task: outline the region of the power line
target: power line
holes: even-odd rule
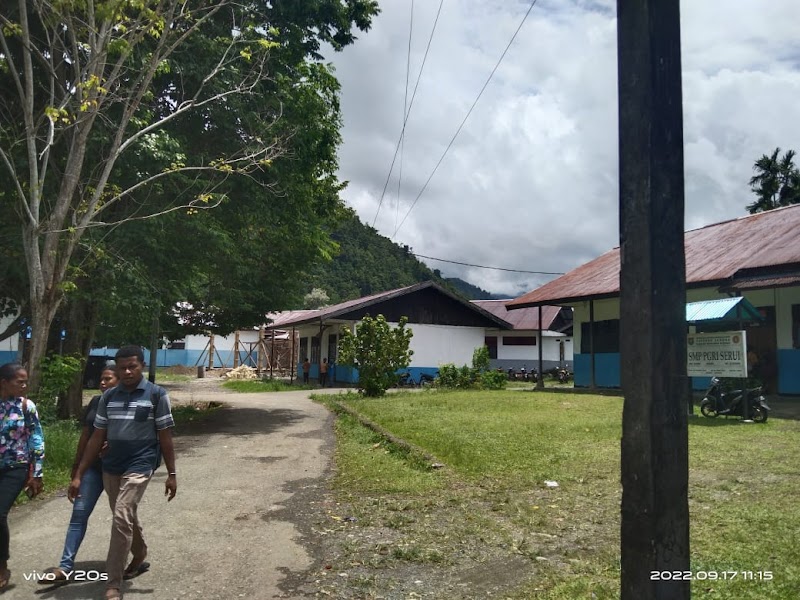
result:
[[[536,271],[522,270],[498,267],[488,266],[443,259],[419,254],[411,252],[413,255],[419,258],[424,258],[432,260],[465,266],[487,269],[510,272],[545,275],[563,275],[566,273],[560,272],[550,272]]]
[[[411,5],[409,31],[408,47],[407,52],[407,64],[405,88],[403,114],[404,124],[407,118],[408,91],[409,85],[411,47],[413,31],[414,0],[411,0]],[[397,194],[397,201],[395,219],[395,226],[397,226],[397,219],[399,215],[400,196],[401,188],[404,151],[404,132],[405,126],[401,129],[400,146],[400,162],[398,175]]]
[[[388,185],[400,147],[401,142],[403,138],[406,125],[412,109],[414,101],[424,68],[438,22],[444,0],[440,0],[438,11],[430,34],[426,49],[408,109],[404,119],[401,131],[390,167],[379,202],[372,225],[374,227],[377,220]]]
[[[525,22],[528,16],[536,4],[537,0],[532,0],[530,6],[500,57],[467,113],[448,144],[439,160],[409,209],[398,227],[396,228],[392,238],[396,237],[398,232],[426,189],[453,144],[472,112],[492,78]]]

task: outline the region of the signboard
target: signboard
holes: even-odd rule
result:
[[[699,333],[688,334],[687,341],[688,346],[687,359],[687,372],[689,376],[709,376],[747,378],[746,331],[733,331],[731,332]]]

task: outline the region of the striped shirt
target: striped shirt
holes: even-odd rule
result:
[[[156,467],[158,452],[158,431],[174,426],[169,397],[166,390],[142,378],[135,388],[129,391],[121,384],[106,391],[100,400],[94,422],[94,428],[107,430],[108,449],[103,458],[103,470],[111,474],[138,473],[149,475]]]

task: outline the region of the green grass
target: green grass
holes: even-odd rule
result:
[[[232,380],[224,382],[222,386],[235,392],[246,393],[275,392],[319,389],[320,386],[296,383],[290,384],[282,380],[272,379],[273,380],[266,379],[262,380]]]
[[[221,408],[222,404],[217,402],[193,402],[191,403],[181,403],[172,406],[172,413],[176,426],[186,423],[205,420],[211,417]]]
[[[43,474],[44,488],[43,494],[38,498],[46,498],[69,486],[71,470],[74,461],[77,444],[81,432],[80,425],[75,421],[55,421],[43,425],[45,441],[45,457]],[[22,492],[17,501],[19,503],[24,503],[29,501],[26,495]]]
[[[424,469],[350,416],[338,419],[337,486],[341,499],[351,503],[363,526],[391,528],[400,536],[384,560],[433,562],[450,555],[446,540],[457,537],[466,548],[471,535],[489,549],[530,558],[537,577],[503,592],[505,598],[617,598],[619,586],[619,537],[621,398],[551,392],[434,392],[369,399],[350,394],[339,399],[379,426],[440,459],[448,467],[439,473]],[[768,582],[743,580],[694,582],[691,595],[703,599],[796,599],[800,585],[800,504],[797,500],[800,478],[796,465],[800,464],[799,421],[773,419],[757,426],[695,417],[689,423],[691,546],[691,568],[695,571],[771,571],[774,579]],[[558,481],[558,488],[545,487],[544,480]]]

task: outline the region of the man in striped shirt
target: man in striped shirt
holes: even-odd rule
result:
[[[108,446],[103,458],[103,482],[113,513],[113,522],[106,567],[108,576],[106,599],[111,600],[121,598],[122,580],[139,572],[147,555],[147,549],[137,515],[137,507],[160,460],[158,454],[162,454],[168,471],[164,494],[171,500],[177,492],[174,449],[170,430],[174,425],[167,391],[143,378],[144,356],[139,346],[125,346],[118,351],[115,358],[120,383],[117,387],[107,390],[100,399],[94,424],[95,430],[88,443],[79,467],[68,491],[68,496],[72,501],[77,497],[82,475],[98,454],[104,441],[108,441]],[[126,569],[125,562],[130,551],[134,555]]]

